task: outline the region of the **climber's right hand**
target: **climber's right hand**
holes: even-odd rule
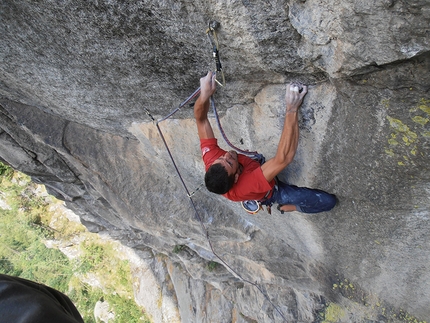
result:
[[[215,82],[216,77],[216,73],[214,73],[209,71],[206,76],[205,76],[200,79],[200,87],[201,91],[200,96],[202,101],[204,102],[208,101],[211,96],[212,96],[216,89],[216,80]]]

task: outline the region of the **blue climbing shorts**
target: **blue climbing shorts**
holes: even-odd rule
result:
[[[266,205],[276,203],[282,205],[296,205],[297,211],[305,213],[317,213],[331,210],[336,205],[337,201],[336,196],[320,190],[294,186],[278,181],[271,198],[262,203]]]

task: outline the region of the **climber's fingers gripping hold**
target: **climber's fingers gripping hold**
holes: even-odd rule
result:
[[[287,85],[286,94],[286,108],[287,112],[296,112],[298,108],[299,108],[303,101],[303,99],[307,92],[307,86],[303,84],[299,83],[291,83]]]

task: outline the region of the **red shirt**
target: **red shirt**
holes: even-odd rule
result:
[[[223,194],[223,196],[230,200],[234,201],[257,200],[263,199],[269,190],[273,188],[275,184],[275,180],[273,180],[269,183],[264,176],[259,163],[244,155],[238,153],[238,162],[243,166],[243,170],[239,177],[238,181],[233,186],[227,193]],[[226,153],[226,152],[217,145],[217,138],[211,138],[209,139],[200,139],[200,145],[205,166],[205,170],[207,171],[214,161]]]

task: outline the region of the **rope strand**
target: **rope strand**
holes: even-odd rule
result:
[[[225,267],[231,274],[240,280],[253,286],[259,290],[259,291],[272,306],[285,322],[287,321],[284,315],[281,311],[271,300],[265,291],[258,284],[246,279],[230,266],[215,250],[210,239],[209,232],[205,225],[201,216],[192,198],[194,194],[200,187],[191,194],[190,193],[186,184],[179,170],[162,132],[159,123],[169,118],[200,93],[200,88],[199,88],[167,116],[157,121],[156,124],[157,129],[174,167],[190,201],[190,203],[200,224],[202,230],[204,234],[211,250],[214,255]],[[251,152],[242,150],[235,147],[230,143],[222,129],[215,106],[214,101],[211,96],[211,103],[214,110],[216,120],[224,139],[232,148],[237,150],[242,153],[250,155],[254,155],[258,152]],[[145,109],[147,113],[153,121],[155,121],[149,111]]]
[[[221,134],[226,143],[232,148],[242,154],[250,156],[254,156],[258,154],[258,152],[256,151],[246,151],[236,147],[229,141],[221,125],[217,111],[215,105],[215,103],[212,97],[211,96],[210,101],[211,105],[214,113],[215,119]]]

